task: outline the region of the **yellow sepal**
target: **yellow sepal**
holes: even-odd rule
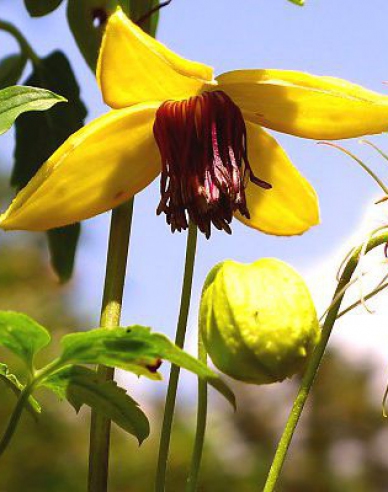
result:
[[[265,190],[250,182],[246,189],[247,206],[250,214],[249,220],[239,214],[235,216],[245,224],[266,233],[274,235],[288,236],[301,234],[313,226],[319,223],[319,211],[318,200],[314,189],[293,165],[285,152],[275,139],[257,125],[246,120],[248,147],[248,157],[254,174],[272,185],[271,189]]]
[[[183,99],[198,94],[208,84],[214,84],[212,68],[200,63],[184,59],[147,34],[130,20],[126,16],[120,8],[109,19],[101,46],[97,68],[97,79],[103,95],[104,101],[113,108],[121,108],[147,101],[163,101],[171,99]]]
[[[134,106],[127,109],[112,111],[88,124],[70,137],[47,161],[24,189],[20,191],[6,212],[0,216],[0,227],[4,229],[45,230],[62,226],[86,219],[113,208],[128,199],[148,185],[160,173],[160,161],[158,149],[154,140],[152,127],[158,103]]]
[[[252,113],[251,118],[260,125],[285,133],[307,138],[330,140],[357,137],[364,135],[380,133],[388,130],[388,97],[368,90],[344,80],[331,77],[320,77],[296,71],[268,70],[239,70],[223,74],[217,78],[220,90],[224,90],[242,110]]]

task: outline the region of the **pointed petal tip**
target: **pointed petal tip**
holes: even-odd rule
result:
[[[142,102],[153,100],[183,99],[199,93],[207,85],[214,85],[213,68],[204,64],[183,58],[149,35],[127,17],[120,7],[108,20],[102,42],[98,59],[96,77],[105,102],[111,107],[118,109]]]

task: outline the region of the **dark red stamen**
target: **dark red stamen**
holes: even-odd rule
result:
[[[240,110],[223,91],[208,92],[182,101],[168,101],[162,104],[157,112],[154,127],[154,135],[160,151],[162,164],[161,183],[161,199],[157,210],[158,214],[165,213],[173,232],[187,229],[190,218],[209,239],[212,224],[218,229],[231,233],[230,225],[234,212],[239,211],[243,216],[250,218],[246,203],[245,189],[249,180],[258,186],[267,189],[271,188],[270,184],[257,178],[253,173],[247,156],[246,133],[245,123]]]

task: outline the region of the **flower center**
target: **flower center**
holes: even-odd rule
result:
[[[270,184],[257,178],[253,173],[248,160],[245,123],[240,110],[223,91],[214,91],[201,94],[182,101],[166,101],[157,110],[154,126],[154,136],[160,151],[162,164],[161,181],[161,198],[156,214],[165,213],[167,222],[171,227],[172,232],[187,229],[189,218],[209,239],[212,224],[218,229],[231,233],[230,225],[234,212],[238,211],[245,217],[250,218],[246,202],[245,189],[249,180],[258,186],[266,189],[271,188]]]

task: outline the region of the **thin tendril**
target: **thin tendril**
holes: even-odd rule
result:
[[[374,180],[387,196],[388,194],[388,189],[384,184],[372,170],[364,162],[351,152],[343,147],[335,143],[322,141],[323,142],[318,142],[318,144],[330,146],[339,150],[344,153],[350,157],[360,165]]]
[[[388,155],[381,150],[377,145],[370,141],[366,139],[361,139],[359,142],[359,143],[368,145],[370,146],[379,153],[379,155],[388,161]]]
[[[382,281],[379,285],[365,296],[365,299],[368,300],[370,299],[383,290],[388,286],[388,282]],[[357,307],[361,305],[361,300],[358,300],[350,305],[339,313],[337,316],[337,320],[338,319],[352,310]],[[384,278],[384,279],[388,279],[388,275],[387,274]]]

